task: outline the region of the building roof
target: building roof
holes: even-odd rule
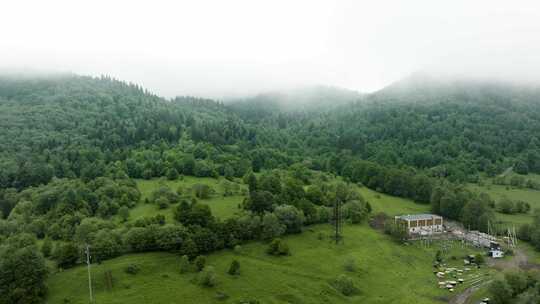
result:
[[[397,218],[409,221],[414,220],[427,220],[435,218],[442,218],[441,216],[433,214],[417,214],[413,215],[403,215],[395,217]]]

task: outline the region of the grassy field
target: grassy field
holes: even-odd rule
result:
[[[409,214],[422,213],[426,213],[430,211],[430,204],[419,204],[407,199],[400,198],[391,196],[384,194],[379,193],[370,189],[366,187],[363,187],[358,189],[358,190],[367,201],[369,202],[373,209],[373,213],[384,212],[390,215]]]
[[[532,210],[540,208],[540,191],[536,190],[523,188],[521,189],[503,185],[493,185],[489,179],[483,180],[482,185],[472,184],[468,187],[475,191],[488,193],[495,201],[499,201],[502,197],[506,196],[512,200],[521,200],[527,202],[531,205],[531,212],[524,214],[516,214],[510,215],[497,212],[497,218],[505,224],[519,226],[519,225],[532,222]],[[525,242],[519,242],[519,247],[522,252],[526,254],[530,263],[540,264],[540,253],[534,249],[531,245]],[[486,286],[475,292],[468,303],[478,303],[480,299],[489,296]],[[523,176],[527,179],[531,179],[540,182],[540,175],[530,174]]]
[[[528,189],[523,188],[523,189],[514,188],[510,186],[500,185],[493,185],[490,180],[484,180],[482,185],[474,184],[469,185],[469,188],[480,193],[483,192],[489,194],[497,203],[504,195],[512,200],[521,200],[527,202],[531,205],[531,211],[526,214],[504,214],[497,212],[497,218],[506,223],[518,225],[532,222],[532,210],[540,208],[540,191],[536,190]],[[526,178],[540,181],[540,176],[538,175],[528,174]]]
[[[256,299],[264,303],[445,303],[450,295],[446,290],[437,288],[437,280],[433,273],[432,263],[439,244],[426,248],[416,244],[407,246],[396,244],[385,235],[365,225],[346,225],[344,229],[345,241],[336,247],[329,238],[331,231],[330,225],[319,225],[306,228],[302,234],[285,237],[293,255],[286,257],[272,257],[265,253],[266,243],[254,242],[244,245],[239,253],[227,250],[208,255],[208,263],[214,266],[218,274],[218,285],[213,288],[203,288],[194,283],[195,273],[179,274],[179,256],[167,253],[148,253],[127,255],[92,266],[96,303],[214,303],[236,303],[243,299]],[[242,195],[222,197],[219,180],[187,177],[180,181],[168,181],[159,179],[136,181],[144,199],[163,182],[174,189],[180,185],[188,187],[196,183],[207,183],[217,191],[212,198],[200,201],[209,205],[218,218],[227,218],[239,212],[238,205],[243,199]],[[84,265],[51,275],[49,282],[49,303],[88,303],[87,271]],[[409,200],[389,196],[364,188],[357,189],[370,202],[374,213],[383,211],[391,215],[429,212],[429,205],[417,204]],[[346,272],[354,281],[360,292],[352,297],[344,297],[331,286],[332,280]],[[131,210],[130,220],[162,213],[172,221],[172,207],[159,211],[155,205],[141,203]],[[241,263],[241,275],[236,277],[227,276],[226,271],[233,258]],[[350,274],[345,271],[343,265],[347,259],[354,259],[357,263],[359,270]],[[470,249],[453,248],[446,256],[457,256],[455,263]],[[138,264],[141,269],[140,273],[131,276],[124,271],[128,264]],[[105,271],[111,271],[113,278],[113,289],[105,288]],[[226,294],[229,298],[224,301],[217,300],[219,294]]]
[[[203,288],[193,282],[196,273],[179,274],[179,256],[166,253],[152,253],[128,255],[104,262],[100,265],[94,265],[92,269],[96,303],[218,303],[217,294],[221,293],[230,296],[226,303],[236,303],[243,299],[256,299],[264,303],[445,303],[451,294],[445,290],[437,288],[437,280],[433,273],[432,261],[438,245],[427,248],[417,245],[399,245],[390,240],[387,236],[364,225],[352,226],[346,225],[344,231],[345,243],[335,246],[327,236],[332,232],[329,225],[312,226],[302,234],[285,237],[293,255],[285,257],[273,257],[265,253],[266,244],[255,242],[244,245],[239,253],[228,250],[209,255],[208,264],[213,265],[218,275],[218,285],[213,288]],[[64,303],[65,298],[71,303],[87,303],[88,287],[86,267],[80,266],[51,276],[48,282],[50,290],[49,303]],[[360,292],[352,297],[346,297],[338,293],[329,283],[343,272],[353,278]],[[225,273],[232,259],[239,260],[241,267],[241,275],[235,278]],[[357,261],[358,268],[357,272],[345,272],[343,265],[346,260],[351,258]],[[110,291],[105,286],[104,271],[112,271],[114,285]],[[140,265],[141,271],[135,275],[125,274],[124,269],[129,264]],[[457,248],[447,256],[466,254]],[[321,241],[318,237],[321,233],[325,236]]]
[[[242,203],[244,196],[238,194],[230,196],[223,196],[223,188],[221,184],[222,179],[208,178],[199,178],[187,176],[181,180],[171,181],[164,179],[141,180],[137,180],[137,184],[142,196],[141,202],[130,211],[130,221],[134,221],[139,218],[146,216],[154,216],[158,214],[163,214],[169,223],[173,221],[173,211],[175,204],[166,209],[158,209],[156,205],[152,204],[146,204],[142,202],[151,195],[151,193],[163,184],[169,186],[174,192],[180,186],[186,189],[191,187],[196,184],[207,184],[215,190],[215,194],[208,199],[200,199],[198,202],[209,205],[214,215],[222,219],[228,218],[243,211],[237,207]],[[242,184],[240,188],[246,188]]]
[[[163,184],[175,190],[181,185],[184,189],[191,187],[195,184],[206,184],[212,187],[216,192],[213,196],[208,199],[199,200],[200,203],[209,205],[214,215],[219,218],[224,219],[243,213],[238,207],[242,202],[245,196],[238,194],[231,196],[223,196],[223,189],[221,183],[222,179],[188,177],[187,175],[183,180],[171,181],[165,179],[137,180],[137,184],[142,195],[142,201],[150,196],[153,191]],[[365,187],[359,187],[355,185],[351,185],[371,204],[374,212],[384,212],[390,215],[421,213],[429,212],[429,205],[417,204],[410,200],[394,197],[376,192]],[[163,214],[169,223],[173,221],[173,210],[175,205],[170,206],[169,208],[160,210],[153,204],[146,204],[142,202],[130,210],[130,221],[134,221],[145,216],[154,216],[158,214]],[[245,185],[240,186],[245,188]]]

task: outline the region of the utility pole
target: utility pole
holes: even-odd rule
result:
[[[339,198],[336,198],[334,205],[334,220],[335,238],[336,245],[341,239],[341,228],[342,224],[341,209],[341,202]]]
[[[517,237],[515,227],[515,225],[513,225],[513,232],[514,246],[517,246]]]
[[[90,303],[94,303],[93,298],[92,287],[91,272],[90,253],[89,245],[87,243],[85,252],[86,254],[86,259],[88,274],[89,293],[89,295]]]

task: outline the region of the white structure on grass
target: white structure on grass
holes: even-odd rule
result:
[[[407,215],[395,216],[395,221],[400,221],[406,224],[409,234],[423,234],[421,235],[443,232],[443,217],[437,215],[431,214],[417,214],[415,215]]]

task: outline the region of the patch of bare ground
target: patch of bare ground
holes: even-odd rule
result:
[[[500,271],[511,270],[521,270],[540,269],[540,265],[530,261],[526,253],[520,248],[516,248],[514,251],[514,255],[509,259],[488,259],[487,264],[491,267]],[[465,304],[471,296],[476,291],[483,286],[487,285],[490,281],[486,281],[478,285],[472,286],[468,288],[461,293],[453,297],[449,302],[451,304]]]

